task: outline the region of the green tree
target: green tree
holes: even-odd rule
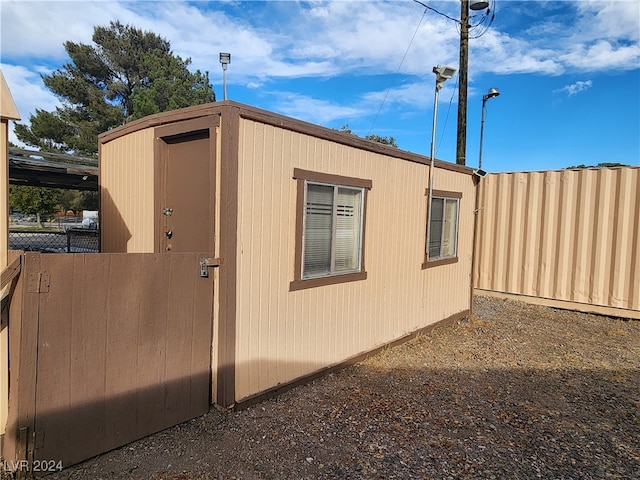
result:
[[[59,191],[52,189],[39,187],[16,185],[10,185],[9,194],[9,203],[12,210],[16,210],[24,214],[35,214],[39,225],[43,228],[43,216],[53,214],[56,210],[59,204]]]
[[[398,148],[397,144],[394,137],[384,137],[376,135],[368,135],[364,137],[365,139],[377,142],[383,144]],[[338,131],[355,135],[349,127],[348,125],[343,125]]]
[[[30,125],[16,124],[15,135],[24,143],[45,151],[73,152],[78,155],[97,156],[97,137],[101,133],[135,119],[154,113],[215,101],[215,96],[209,81],[208,72],[202,73],[198,70],[194,73],[189,72],[190,59],[183,59],[172,53],[169,42],[158,35],[112,21],[108,27],[94,27],[93,46],[69,41],[65,43],[65,49],[70,58],[69,62],[51,74],[42,76],[45,86],[57,96],[63,104],[53,112],[38,110],[30,118]]]
[[[587,165],[583,164],[572,166],[566,167],[566,169],[575,169],[596,168],[607,168],[625,166],[630,166],[625,164],[614,162],[602,162],[595,165]]]
[[[98,192],[88,191],[68,190],[59,190],[58,205],[59,211],[64,212],[71,210],[75,212],[80,212],[83,210],[98,210],[99,200]]]

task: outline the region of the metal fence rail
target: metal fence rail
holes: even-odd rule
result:
[[[9,248],[14,250],[33,251],[48,253],[95,253],[99,252],[99,230],[93,229],[72,228],[65,231],[23,231],[18,229],[9,231]]]

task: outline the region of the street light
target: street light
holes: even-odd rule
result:
[[[226,75],[227,67],[231,60],[231,53],[226,53],[220,52],[219,57],[220,62],[222,66],[223,72],[223,99],[227,101]]]
[[[434,98],[434,107],[432,127],[430,160],[429,177],[429,195],[428,199],[429,217],[427,225],[427,256],[428,254],[429,239],[430,234],[431,212],[433,185],[433,177],[435,150],[437,113],[439,97],[439,92],[446,80],[452,78],[456,72],[455,68],[448,66],[435,66],[432,71],[436,74],[436,78]]]
[[[478,171],[482,171],[482,156],[483,142],[484,128],[485,118],[486,104],[487,100],[496,97],[500,95],[499,89],[491,87],[487,94],[483,95],[482,100],[481,126],[480,137],[479,152]]]
[[[431,157],[430,162],[429,189],[432,190],[432,171],[434,163],[435,150],[436,130],[437,113],[439,96],[439,92],[446,80],[452,78],[456,72],[455,68],[447,66],[435,66],[432,71],[436,74],[436,80],[434,98],[434,107],[432,127],[431,149],[430,156]]]
[[[489,1],[479,0],[470,0],[470,9],[475,11],[487,9],[489,5]]]

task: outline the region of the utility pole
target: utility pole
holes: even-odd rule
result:
[[[466,143],[467,121],[468,58],[469,34],[469,0],[461,0],[460,33],[459,81],[458,117],[457,128],[457,137],[456,164],[466,165]]]

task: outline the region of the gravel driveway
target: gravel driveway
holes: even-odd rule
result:
[[[440,327],[412,341],[245,410],[226,414],[215,411],[57,473],[46,479],[320,479],[639,479],[640,471],[640,323],[483,297],[475,299],[475,316],[454,326]]]

